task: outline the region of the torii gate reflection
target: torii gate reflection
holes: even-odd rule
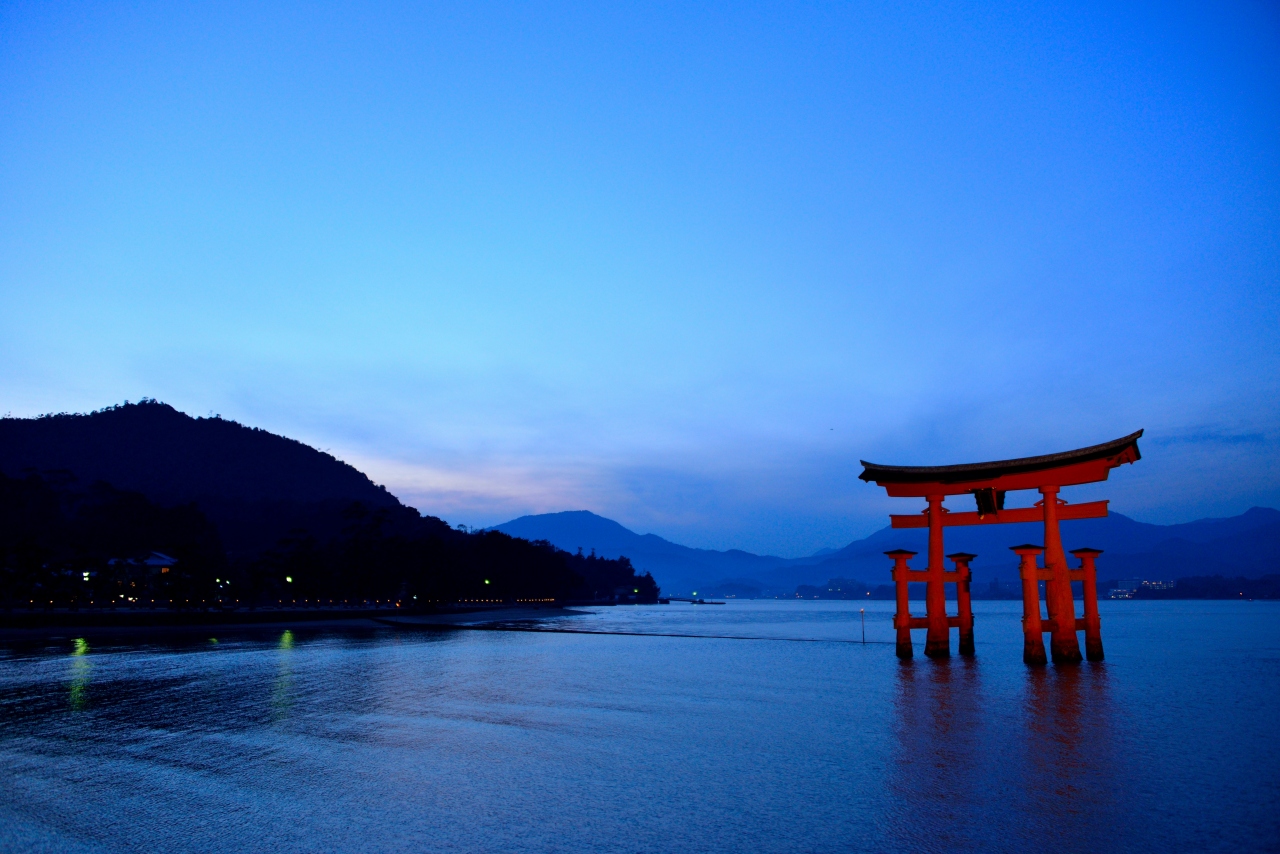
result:
[[[880,465],[863,461],[862,480],[879,484],[893,497],[924,497],[928,505],[921,515],[891,515],[892,528],[929,528],[928,565],[925,570],[911,570],[907,562],[916,552],[897,550],[885,553],[894,560],[893,574],[897,595],[897,653],[900,658],[912,658],[911,628],[927,628],[925,655],[944,658],[950,655],[949,628],[959,627],[961,655],[973,655],[973,618],[969,594],[971,553],[951,554],[956,569],[948,573],[944,566],[943,528],[947,526],[1043,521],[1044,544],[1011,546],[1020,557],[1024,608],[1024,661],[1030,664],[1045,664],[1043,632],[1051,632],[1051,652],[1054,663],[1078,662],[1082,659],[1075,631],[1085,630],[1087,658],[1091,661],[1103,660],[1097,601],[1095,562],[1100,550],[1084,548],[1071,551],[1082,563],[1075,571],[1067,566],[1059,529],[1060,520],[1106,517],[1108,501],[1071,505],[1057,497],[1062,487],[1106,480],[1112,468],[1141,459],[1137,444],[1141,431],[1107,443],[1057,454],[995,462],[929,467]],[[908,582],[927,582],[926,618],[912,618],[908,609]],[[1004,509],[1005,493],[1012,490],[1037,489],[1043,498],[1032,508]],[[942,507],[946,495],[974,494],[977,512],[951,512]],[[1084,583],[1084,618],[1076,618],[1071,583],[1078,580]],[[947,616],[944,583],[956,583],[958,615]],[[1040,612],[1039,583],[1045,581],[1046,619]],[[1035,560],[1043,552],[1043,569]]]

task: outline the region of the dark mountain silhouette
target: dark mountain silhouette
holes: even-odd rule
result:
[[[639,535],[613,521],[584,510],[522,517],[496,527],[514,535],[548,540],[563,548],[593,548],[605,556],[626,553],[639,570],[651,572],[667,592],[678,595],[697,589],[707,590],[756,588],[768,593],[791,594],[798,585],[820,585],[833,578],[858,579],[872,586],[889,582],[889,562],[882,552],[902,547],[922,553],[914,563],[923,567],[928,532],[922,529],[897,530],[886,527],[835,552],[794,559],[687,548],[651,534]],[[1164,526],[1142,523],[1113,511],[1107,518],[1063,522],[1063,540],[1068,549],[1088,546],[1105,550],[1098,563],[1101,580],[1138,577],[1163,580],[1214,575],[1255,577],[1280,571],[1280,510],[1256,507],[1239,516]],[[1017,561],[1007,547],[1017,543],[1042,541],[1042,526],[1030,523],[950,528],[946,531],[947,552],[968,551],[979,555],[973,564],[975,581],[1015,580]]]
[[[167,506],[195,502],[222,532],[226,548],[234,555],[256,553],[275,544],[280,537],[297,528],[319,531],[340,528],[342,509],[356,500],[371,508],[385,508],[404,520],[418,516],[357,469],[300,442],[216,417],[195,419],[163,403],[145,401],[105,409],[87,415],[59,414],[32,419],[0,418],[0,472],[14,478],[33,473],[71,478],[86,487],[99,480]]]
[[[107,408],[90,414],[60,414],[31,419],[0,418],[0,470],[12,477],[30,471],[67,470],[84,482],[105,481],[120,489],[139,492],[161,503],[181,503],[208,497],[255,501],[294,501],[308,503],[330,500],[361,501],[370,506],[399,507],[398,499],[355,468],[298,441],[217,417],[194,418],[160,402],[146,401]]]
[[[218,418],[194,418],[150,400],[83,415],[54,415],[33,419],[0,418],[0,600],[13,604],[196,603],[375,600],[451,602],[460,599],[622,599],[653,602],[659,593],[651,577],[636,574],[627,559],[575,554],[497,532],[467,533],[406,506],[356,469],[299,442]],[[162,568],[148,554],[164,552],[174,565]]]

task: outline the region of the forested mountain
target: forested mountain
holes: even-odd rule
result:
[[[657,599],[653,578],[636,575],[627,559],[575,554],[497,532],[468,533],[406,506],[354,468],[302,443],[218,418],[193,418],[160,403],[146,400],[85,415],[56,415],[33,419],[0,419],[0,597],[10,605],[133,601],[250,603],[291,601],[391,599],[422,603],[463,599]]]
[[[398,517],[406,510],[395,497],[355,468],[298,441],[217,417],[193,418],[165,404],[146,400],[86,414],[56,414],[33,419],[0,418],[0,472],[14,478],[33,473],[83,488],[100,481],[122,490],[139,493],[164,506],[195,502],[219,529],[230,555],[252,555],[275,544],[280,537],[295,529],[322,531],[340,528],[343,508],[357,500],[370,509],[385,508]]]

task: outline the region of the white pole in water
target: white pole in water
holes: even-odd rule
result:
[[[864,645],[866,641],[865,636],[865,608],[860,609],[862,626],[862,642]]]

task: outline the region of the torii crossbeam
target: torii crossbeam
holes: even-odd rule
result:
[[[1032,664],[1046,663],[1042,632],[1051,632],[1051,651],[1055,664],[1081,661],[1076,631],[1082,628],[1085,632],[1088,660],[1103,660],[1096,592],[1096,549],[1077,549],[1072,552],[1083,564],[1075,571],[1068,567],[1060,536],[1059,521],[1107,516],[1107,500],[1071,506],[1057,496],[1062,487],[1107,480],[1111,469],[1140,459],[1137,441],[1143,434],[1142,430],[1113,441],[1064,453],[994,462],[931,467],[878,465],[864,461],[860,479],[883,486],[891,497],[925,497],[928,507],[919,515],[890,515],[892,528],[929,528],[928,567],[922,571],[911,570],[906,562],[916,553],[898,549],[887,554],[894,559],[893,577],[897,586],[897,650],[900,658],[912,657],[910,628],[927,628],[925,655],[944,658],[950,655],[949,627],[960,628],[960,654],[973,654],[973,622],[969,593],[971,554],[954,553],[955,571],[944,571],[943,528],[948,526],[1026,522],[1044,522],[1044,544],[1011,547],[1020,555],[1024,605],[1024,660]],[[927,582],[926,618],[911,618],[908,607],[907,584],[912,581]],[[1004,509],[1006,491],[1037,489],[1043,498],[1032,508]],[[942,507],[947,495],[974,494],[977,511],[953,513]],[[1083,581],[1085,617],[1076,619],[1071,588],[1073,580]],[[959,615],[947,617],[944,583],[956,583]],[[1040,616],[1039,580],[1046,581],[1045,600],[1048,618]],[[1036,566],[1036,555],[1044,553],[1044,568]]]

